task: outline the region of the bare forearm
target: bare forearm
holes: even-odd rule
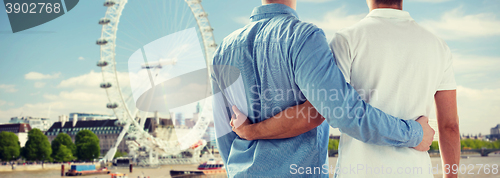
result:
[[[261,122],[254,124],[250,127],[254,133],[254,137],[251,139],[278,139],[289,138],[294,137],[309,131],[320,125],[324,120],[324,119],[314,108],[310,103],[306,101],[306,103],[288,108],[273,117]]]
[[[439,136],[439,141],[440,151],[443,163],[443,167],[451,167],[455,164],[459,167],[460,156],[461,150],[460,143],[459,120],[457,112],[456,94],[456,90],[451,90],[447,91],[439,91],[435,94],[436,108],[438,126]],[[450,173],[446,175],[443,175],[447,178],[457,177],[457,174]]]
[[[439,147],[443,163],[443,166],[448,165],[450,168],[455,164],[459,166],[461,150],[460,143],[460,134],[458,129],[458,125],[457,123],[456,127],[451,126],[449,127],[439,128]],[[443,176],[447,178],[457,177],[457,175],[450,172],[450,174]]]

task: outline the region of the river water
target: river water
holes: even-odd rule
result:
[[[463,164],[462,168],[459,173],[459,177],[470,178],[468,177],[491,178],[499,178],[500,174],[498,171],[498,167],[500,164],[500,154],[491,154],[487,157],[482,157],[479,155],[471,155],[466,159],[461,158],[461,165]],[[152,178],[166,178],[171,177],[169,174],[170,170],[195,170],[198,165],[167,165],[159,168],[145,168],[135,167],[132,173],[128,173],[128,168],[110,168],[110,172],[116,172],[127,173],[130,178],[136,178],[139,176],[144,176]],[[4,172],[0,172],[0,178],[49,178],[60,177],[60,170],[52,170],[50,171],[22,171]],[[442,177],[441,161],[439,157],[431,157],[433,167],[440,167],[435,177]],[[98,178],[109,178],[109,175],[93,175],[89,176],[81,176],[79,177]],[[330,165],[335,165],[338,158],[334,157],[329,158]],[[218,175],[217,177],[225,177],[225,175]],[[496,165],[496,171],[495,173],[494,165]],[[484,168],[488,165],[487,169]],[[450,170],[454,170],[451,167]]]

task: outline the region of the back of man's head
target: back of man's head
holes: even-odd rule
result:
[[[402,4],[403,0],[367,0],[367,4],[370,10],[370,11],[379,8],[389,8],[402,10]]]
[[[375,0],[375,4],[379,4],[390,5],[398,5],[402,3],[402,0]]]
[[[262,3],[263,5],[275,3],[282,4],[286,5],[292,8],[292,9],[296,9],[296,0],[262,0]]]

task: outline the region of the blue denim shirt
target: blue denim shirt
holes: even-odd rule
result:
[[[329,125],[361,141],[372,144],[405,147],[416,147],[421,141],[423,133],[420,125],[412,120],[403,120],[389,115],[365,103],[346,81],[336,64],[328,45],[323,31],[314,25],[300,21],[296,11],[285,5],[279,4],[270,4],[257,7],[253,11],[250,23],[241,29],[237,30],[224,39],[214,55],[213,65],[231,66],[239,70],[239,75],[229,84],[218,74],[213,74],[214,97],[213,112],[218,146],[229,177],[288,177],[292,176],[307,177],[327,177],[333,170],[328,166],[327,152],[329,137]],[[284,139],[247,141],[238,137],[231,129],[229,122],[232,113],[231,106],[236,105],[254,124],[268,119],[289,107],[301,104],[308,99],[326,120],[318,127],[296,137]]]

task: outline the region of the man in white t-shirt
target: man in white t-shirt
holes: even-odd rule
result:
[[[402,10],[402,0],[367,0],[370,12],[366,17],[354,26],[342,30],[336,33],[330,45],[337,63],[345,78],[358,92],[363,100],[387,113],[400,118],[407,118],[416,119],[422,115],[429,116],[435,100],[436,106],[440,148],[443,170],[450,173],[444,177],[457,177],[451,170],[454,164],[459,164],[460,154],[460,146],[458,120],[456,100],[456,85],[452,65],[452,55],[446,43],[417,24],[408,13]],[[364,143],[351,137],[346,134],[342,134],[339,149],[339,156],[335,172],[336,177],[433,177],[437,172],[438,165],[432,165],[428,153],[405,147],[382,146]],[[315,112],[310,103],[306,103],[289,108],[274,116],[275,119],[286,118],[301,118],[306,117],[301,111],[306,107],[306,115],[313,116]],[[251,133],[235,128],[234,131],[242,138]],[[296,135],[301,134],[298,130],[288,130],[286,135]],[[240,112],[236,110],[236,119],[245,118]],[[290,121],[282,119],[283,123]],[[268,127],[280,127],[276,125]]]
[[[430,115],[431,109],[436,101],[440,149],[445,171],[451,168],[453,164],[458,164],[460,157],[460,146],[456,100],[456,85],[452,65],[452,55],[446,43],[416,23],[411,17],[409,13],[402,10],[402,0],[367,0],[370,12],[365,18],[353,26],[339,31],[335,34],[330,46],[338,65],[347,81],[360,93],[366,93],[360,96],[368,103],[391,115],[402,118],[417,118],[421,115]],[[345,134],[341,134],[337,167],[349,167],[355,166],[362,171],[352,174],[338,171],[339,177],[433,177],[432,173],[437,173],[437,165],[432,165],[428,153],[409,148],[403,148],[366,144]],[[446,177],[456,177],[456,175],[450,174]]]

